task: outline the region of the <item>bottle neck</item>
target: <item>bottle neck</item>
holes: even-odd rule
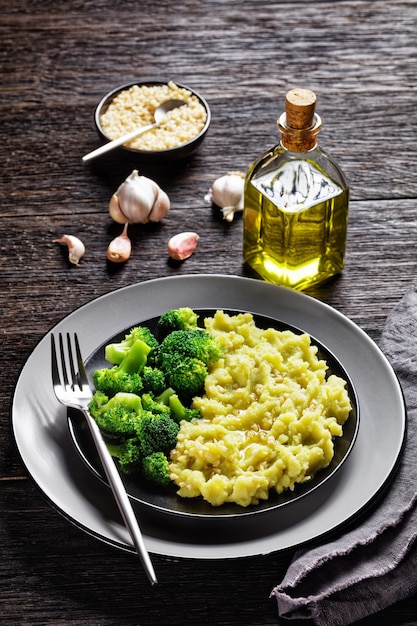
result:
[[[281,143],[283,147],[292,152],[307,152],[313,149],[317,144],[317,133],[322,129],[322,124],[320,116],[314,113],[314,117],[313,124],[310,128],[300,129],[293,128],[287,125],[286,120],[286,113],[283,113],[280,117],[277,124],[279,129],[282,134]]]

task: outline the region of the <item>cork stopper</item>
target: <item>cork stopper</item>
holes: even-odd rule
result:
[[[317,140],[317,134],[321,128],[321,121],[320,116],[315,113],[316,96],[313,92],[307,89],[296,88],[288,92],[286,96],[286,110],[278,120],[278,127],[282,134],[281,144],[287,149],[293,152],[306,152],[311,150],[316,146]]]
[[[296,129],[307,129],[312,127],[314,118],[316,99],[315,93],[307,89],[296,88],[288,92],[286,96],[286,122],[289,127]]]

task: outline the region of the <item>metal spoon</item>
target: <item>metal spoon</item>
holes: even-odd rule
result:
[[[103,145],[82,157],[82,160],[85,162],[110,151],[130,141],[140,135],[150,130],[159,126],[166,116],[167,113],[172,110],[186,104],[184,101],[176,99],[171,99],[162,103],[155,109],[154,116],[155,122],[147,126],[141,127]]]

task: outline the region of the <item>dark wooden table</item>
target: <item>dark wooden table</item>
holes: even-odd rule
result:
[[[223,222],[219,212],[202,201],[214,179],[232,169],[246,169],[253,159],[279,140],[275,123],[288,89],[300,85],[314,90],[325,126],[319,141],[344,168],[351,187],[350,221],[345,272],[337,279],[308,293],[346,314],[377,342],[387,315],[417,276],[416,73],[417,3],[413,0],[373,0],[280,2],[245,0],[233,4],[219,0],[151,3],[115,0],[53,0],[0,0],[0,176],[0,329],[2,362],[0,370],[0,511],[1,552],[0,621],[5,624],[162,625],[209,624],[270,625],[279,623],[276,604],[268,595],[282,577],[292,555],[288,553],[221,562],[154,557],[161,584],[151,589],[134,556],[107,546],[71,525],[53,509],[26,475],[13,444],[9,422],[10,403],[18,375],[31,351],[49,329],[75,308],[113,289],[154,278],[199,272],[246,276],[241,254],[242,222],[240,216],[231,224]],[[171,197],[172,211],[161,224],[131,228],[133,255],[126,265],[110,268],[105,260],[107,244],[120,231],[107,215],[109,197],[132,168],[129,164],[103,161],[90,167],[81,163],[81,156],[99,144],[93,124],[93,108],[106,91],[130,79],[150,76],[178,80],[200,91],[210,103],[213,118],[209,135],[198,153],[180,169],[166,168],[154,176]],[[164,248],[171,234],[192,229],[202,236],[196,254],[180,266],[170,264]],[[384,610],[376,617],[379,625],[417,624],[416,596]],[[52,241],[66,232],[82,237],[88,250],[80,267],[69,266],[64,252]],[[374,617],[360,623],[375,624]]]

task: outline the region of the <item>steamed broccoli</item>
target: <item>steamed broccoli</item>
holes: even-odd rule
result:
[[[153,365],[155,362],[157,357],[159,346],[159,342],[149,328],[144,326],[135,326],[125,338],[124,342],[133,342],[138,339],[142,341],[149,346],[150,350],[147,356],[147,360],[148,364]]]
[[[158,403],[165,404],[169,409],[171,417],[178,422],[182,420],[189,421],[194,418],[202,418],[199,409],[190,408],[184,405],[173,388],[168,388],[156,399]]]
[[[143,411],[152,414],[154,417],[171,416],[171,412],[169,404],[159,399],[159,397],[155,398],[150,394],[145,393],[141,397],[142,407]]]
[[[139,394],[143,388],[143,382],[140,374],[146,366],[149,353],[151,348],[140,339],[136,339],[127,350],[123,352],[124,355],[119,364],[114,365],[110,368],[102,368],[95,371],[93,375],[93,380],[96,390],[104,392],[107,395],[112,396],[119,392],[123,392]],[[113,346],[114,349],[115,344],[109,344],[109,347]],[[109,356],[114,357],[115,352]]]
[[[140,446],[143,457],[149,456],[155,452],[160,452],[167,453],[176,446],[177,438],[179,427],[178,423],[168,416],[155,417],[150,414],[145,414],[141,419],[138,432],[138,437],[140,441]]]
[[[160,485],[167,485],[170,481],[168,454],[176,445],[181,421],[201,417],[200,410],[188,407],[192,398],[204,391],[204,383],[210,365],[221,357],[222,346],[206,331],[197,326],[198,315],[191,309],[184,308],[169,311],[159,319],[158,330],[163,338],[161,344],[147,327],[136,326],[118,343],[108,344],[105,348],[105,358],[113,366],[96,370],[93,375],[96,391],[89,405],[90,412],[104,435],[110,439],[109,448],[112,455],[117,458],[121,471],[125,473],[139,472],[148,479]]]
[[[105,356],[106,360],[115,365],[120,365],[129,351],[138,340],[147,345],[149,349],[147,353],[147,363],[151,365],[154,364],[157,356],[159,346],[159,342],[150,330],[144,326],[136,326],[131,329],[121,342],[108,344],[105,348]]]
[[[150,394],[144,394],[140,397],[134,394],[124,393],[118,393],[109,399],[102,391],[96,391],[89,405],[90,412],[105,436],[111,440],[107,444],[111,455],[117,458],[120,469],[123,473],[128,474],[141,471],[150,480],[160,485],[169,483],[169,472],[167,465],[166,455],[175,447],[179,430],[179,424],[172,418],[167,394],[163,395],[165,402],[154,399]]]
[[[184,403],[188,404],[194,396],[200,395],[204,390],[204,385],[205,379],[208,374],[208,370],[205,364],[201,361],[195,358],[171,355],[164,360],[164,366],[166,369],[166,379],[170,387],[174,388],[178,395]]]
[[[142,457],[139,439],[134,437],[134,438],[130,438],[123,442],[118,444],[110,443],[106,444],[110,453],[113,457],[117,458],[120,469],[123,473],[128,474],[141,470]]]
[[[174,389],[168,387],[157,397],[155,399],[157,402],[165,405],[169,408],[169,401],[170,397],[176,393]]]
[[[140,373],[145,365],[147,364],[148,355],[151,349],[148,345],[141,340],[137,338],[127,352],[125,356],[119,365],[120,369],[129,373]]]
[[[142,462],[142,469],[145,477],[152,482],[162,486],[167,486],[170,482],[170,475],[169,462],[165,454],[161,452],[156,452],[145,457]]]
[[[104,392],[100,391],[96,391],[93,396],[90,402],[88,407],[89,411],[93,417],[97,414],[102,411],[104,406],[108,403],[110,398]]]
[[[222,354],[222,347],[220,343],[205,330],[199,328],[192,330],[174,331],[167,336],[161,343],[159,353],[159,360],[161,368],[165,371],[163,366],[166,359],[171,357],[172,354],[194,358],[198,359],[208,366],[218,360]]]
[[[125,392],[129,393],[140,394],[144,386],[141,375],[134,373],[131,374],[125,371],[119,366],[116,365],[110,368],[102,368],[94,371],[93,378],[95,389],[104,393],[110,397],[114,396],[117,392]]]
[[[158,336],[161,341],[170,333],[176,330],[192,330],[197,328],[197,321],[199,316],[190,308],[186,307],[181,307],[183,308],[173,309],[168,311],[161,315],[158,321]]]
[[[161,343],[159,353],[159,367],[165,374],[166,380],[169,386],[174,388],[183,402],[188,403],[193,397],[203,392],[205,379],[208,374],[208,366],[220,358],[222,351],[221,344],[202,328],[192,330],[179,330],[171,332]]]
[[[143,386],[143,390],[156,396],[160,395],[165,389],[167,385],[164,373],[157,367],[151,367],[147,365],[142,369],[141,375]]]
[[[108,437],[121,440],[127,437],[131,437],[136,435],[141,423],[143,413],[141,400],[139,396],[129,393],[119,392],[109,399],[103,392],[97,391],[90,402],[89,407],[89,412],[97,423],[101,431]]]
[[[194,418],[198,419],[202,418],[199,409],[190,408],[184,405],[181,401],[177,394],[173,393],[169,398],[169,405],[171,412],[172,417],[179,422],[182,420],[189,421]]]

